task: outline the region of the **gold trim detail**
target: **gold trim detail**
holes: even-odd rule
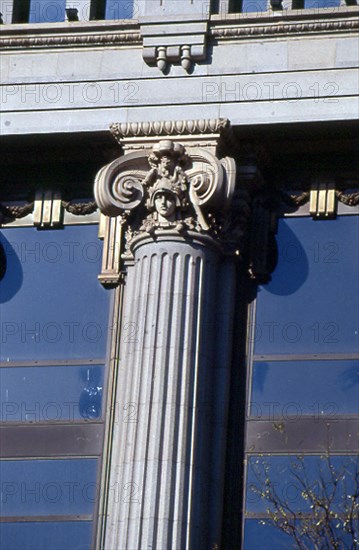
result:
[[[315,218],[332,218],[336,216],[336,195],[335,188],[333,183],[321,183],[321,184],[313,186],[310,192],[310,203],[309,210],[311,215]]]

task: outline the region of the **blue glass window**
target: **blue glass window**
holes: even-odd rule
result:
[[[260,520],[250,519],[245,520],[244,541],[244,550],[287,550],[292,548],[293,542],[290,536],[285,534],[275,527],[266,523],[264,526]]]
[[[256,362],[253,366],[251,403],[251,414],[255,417],[261,418],[266,416],[265,411],[268,411],[268,403],[275,404],[278,416],[286,416],[308,414],[315,417],[326,416],[335,417],[341,414],[359,414],[359,361],[317,361],[292,361]]]
[[[92,522],[77,522],[50,522],[42,523],[38,522],[20,523],[0,523],[0,541],[2,550],[91,550]]]
[[[268,1],[266,0],[243,0],[242,7],[242,13],[246,14],[266,11],[268,8]]]
[[[92,514],[99,497],[98,487],[96,483],[97,459],[69,459],[67,460],[5,460],[0,462],[1,494],[1,516],[40,516],[63,515],[87,515]]]
[[[332,456],[328,457],[324,454],[323,456],[258,456],[250,457],[248,463],[246,505],[246,512],[266,515],[267,509],[274,509],[273,505],[258,492],[266,488],[266,479],[269,479],[278,496],[277,501],[287,502],[294,511],[311,512],[311,500],[303,496],[303,481],[318,499],[325,498],[325,490],[328,495],[333,495],[332,510],[338,512],[343,511],[345,504],[350,505],[356,486],[356,476],[359,470],[359,458],[354,456]],[[333,483],[333,479],[338,480],[337,487]]]
[[[107,0],[106,5],[105,19],[110,19],[114,20],[121,19],[127,19],[134,18],[136,14],[134,12],[134,0]]]
[[[101,268],[102,244],[98,239],[96,225],[76,225],[54,230],[37,230],[33,227],[7,228],[2,231],[0,237],[6,259],[6,268],[0,283],[1,323],[1,360],[7,364],[0,368],[1,422],[8,422],[7,437],[14,440],[22,426],[12,429],[11,422],[27,424],[26,429],[28,440],[39,428],[35,422],[60,422],[57,427],[64,439],[65,455],[76,437],[76,458],[60,459],[62,442],[49,441],[42,437],[44,453],[51,458],[4,460],[0,461],[0,481],[1,485],[0,510],[4,520],[0,525],[0,547],[9,550],[90,550],[93,546],[94,525],[93,518],[100,494],[98,458],[78,457],[85,454],[92,429],[96,430],[98,444],[90,452],[96,456],[100,450],[103,425],[70,425],[72,421],[104,420],[102,406],[107,344],[111,335],[109,325],[109,306],[112,293],[102,287],[97,278]],[[17,444],[17,438],[11,456],[34,456],[35,445],[28,455]]]
[[[341,541],[340,548],[353,548],[353,535],[348,532],[346,520],[355,498],[359,468],[359,458],[352,456],[307,456],[303,457],[287,456],[259,456],[250,458],[248,462],[247,489],[246,496],[245,549],[250,550],[260,548],[264,550],[276,550],[296,547],[293,538],[280,531],[278,524],[272,522],[268,512],[272,511],[277,517],[288,521],[292,525],[295,520],[296,531],[305,548],[314,549],[312,536],[307,532],[300,532],[301,515],[314,522],[326,516],[321,503],[325,502],[329,512],[329,517],[333,517],[332,528],[336,538]],[[350,525],[353,529],[354,538],[359,536],[359,524],[355,519]],[[329,548],[325,532],[321,548]],[[273,499],[263,496],[267,494],[272,495]],[[352,517],[355,518],[355,510]]]
[[[97,419],[101,417],[102,409],[103,377],[103,367],[98,365],[89,366],[47,366],[0,368],[0,381],[1,421],[9,422],[18,421],[27,422],[64,421],[70,421],[82,419]]]
[[[65,10],[66,0],[31,0],[30,4],[29,21],[31,23],[38,23],[45,22],[47,23],[64,21],[65,17]]]
[[[271,522],[268,510],[274,511],[274,502],[267,496],[275,493],[274,501],[281,507],[287,505],[296,514],[298,530],[301,524],[298,513],[311,519],[318,504],[313,504],[312,495],[331,500],[331,509],[336,519],[332,527],[339,540],[351,547],[351,536],[345,531],[344,516],[346,507],[350,507],[357,484],[356,478],[359,471],[359,459],[355,456],[343,456],[351,447],[351,428],[346,425],[351,416],[359,414],[359,364],[357,359],[359,314],[357,299],[359,292],[359,260],[357,238],[359,231],[359,217],[346,215],[335,220],[320,221],[305,217],[280,219],[278,231],[278,262],[270,283],[259,289],[251,332],[254,345],[254,356],[251,360],[249,410],[250,418],[249,441],[256,437],[266,441],[261,448],[266,452],[273,450],[275,455],[247,456],[246,496],[246,517],[244,527],[244,550],[283,550],[295,546],[295,541]],[[303,449],[316,454],[301,456],[281,455],[288,445],[292,449]],[[316,420],[324,417],[328,431],[317,429]],[[291,429],[287,431],[288,423],[300,418],[307,414],[306,423],[291,424]],[[301,533],[306,548],[314,548],[309,536]],[[281,418],[281,422],[255,422]],[[247,442],[248,449],[254,452],[251,443]],[[288,442],[294,436],[294,445]],[[334,451],[344,453],[340,457]],[[277,438],[278,431],[283,438]]]
[[[335,220],[317,221],[307,218],[289,218],[280,220],[278,234],[278,248],[279,260],[270,283],[260,288],[258,293],[255,324],[253,334],[255,354],[357,353],[359,342],[359,311],[357,305],[357,297],[359,293],[359,259],[357,239],[359,232],[359,216],[344,216]]]
[[[304,0],[304,7],[307,9],[312,8],[310,9],[326,8],[335,7],[339,7],[340,5],[340,0]]]
[[[244,545],[243,550],[288,550],[297,547],[292,537],[281,531],[276,527],[268,522],[263,523],[263,520],[249,519],[245,520],[244,541]],[[351,536],[341,531],[337,530],[339,540],[344,544],[340,548],[353,548]],[[312,550],[315,550],[315,546],[308,540],[301,539],[301,543],[306,544],[305,548]],[[333,528],[334,533],[336,531],[335,524]],[[329,548],[326,546],[322,546],[322,548]]]
[[[67,226],[60,230],[40,231],[30,228],[4,229],[0,237],[7,259],[7,269],[4,277],[0,282],[1,324],[1,361],[84,359],[91,358],[104,358],[109,333],[108,329],[109,299],[111,293],[100,285],[97,276],[100,272],[102,248],[102,244],[97,237],[97,225],[80,225],[78,226]]]

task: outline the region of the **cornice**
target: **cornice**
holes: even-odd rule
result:
[[[126,21],[126,23],[117,22],[99,22],[48,24],[44,25],[40,24],[36,25],[25,24],[19,25],[8,25],[0,27],[0,49],[19,49],[32,48],[36,49],[51,48],[90,47],[122,46],[141,45],[142,41],[139,25],[137,21]]]
[[[213,38],[219,40],[227,40],[279,36],[286,36],[302,34],[323,34],[336,32],[350,32],[359,28],[359,6],[342,6],[331,10],[325,8],[318,10],[290,10],[279,12],[265,12],[258,14],[231,14],[224,17],[217,15],[212,16],[211,20],[210,33]]]
[[[236,14],[212,15],[209,22],[208,36],[216,40],[236,40],[308,34],[327,34],[341,32],[351,32],[359,29],[359,6],[343,6],[335,9],[307,10],[289,10],[281,12],[265,12],[258,14]],[[143,38],[139,21],[135,20],[124,20],[122,21],[102,21],[67,23],[2,25],[0,29],[0,50],[7,50],[31,48],[38,49],[50,48],[136,46],[143,45]],[[158,27],[166,27],[167,21],[158,22]]]
[[[278,36],[285,36],[295,34],[323,34],[336,32],[349,32],[359,29],[359,19],[351,19],[349,20],[330,21],[326,20],[325,21],[287,22],[289,23],[282,22],[274,24],[246,26],[224,26],[211,28],[211,34],[213,38],[220,40],[229,40],[245,38],[252,38]]]

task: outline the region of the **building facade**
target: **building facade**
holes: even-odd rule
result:
[[[277,550],[312,546],[316,535],[322,547],[354,548],[358,537],[358,312],[358,57],[358,5],[334,0],[275,1],[121,0],[0,0],[2,182],[0,191],[1,407],[1,498],[0,549],[5,550],[215,550]],[[307,527],[323,521],[317,502],[330,504],[334,517],[315,533]]]

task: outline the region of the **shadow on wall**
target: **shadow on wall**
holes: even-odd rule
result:
[[[0,234],[0,303],[5,303],[12,299],[15,294],[20,290],[23,280],[23,269],[17,253],[11,242],[6,239],[4,235]]]
[[[272,280],[265,286],[265,290],[270,293],[280,296],[287,296],[293,294],[304,284],[308,277],[309,271],[309,264],[306,252],[294,232],[290,229],[285,220],[281,220],[278,238],[278,262],[275,269],[272,274]]]

